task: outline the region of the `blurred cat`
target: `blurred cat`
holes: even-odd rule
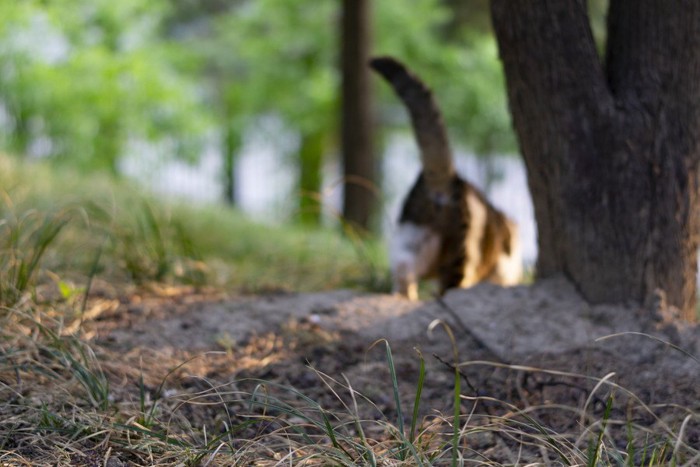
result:
[[[418,283],[420,279],[437,278],[441,294],[453,287],[469,287],[481,281],[488,281],[503,285],[516,285],[522,278],[522,261],[516,225],[490,204],[483,194],[456,173],[447,133],[441,113],[430,89],[401,63],[389,56],[371,59],[370,66],[387,80],[408,109],[421,156],[422,171],[404,202],[397,229],[391,241],[390,258],[394,292],[413,300],[418,299]]]

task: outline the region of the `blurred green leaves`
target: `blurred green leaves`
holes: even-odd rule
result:
[[[256,0],[241,3],[226,15],[217,16],[213,21],[210,35],[195,47],[220,75],[226,76],[227,95],[236,97],[234,107],[247,114],[271,114],[277,116],[291,131],[303,134],[321,131],[328,133],[330,146],[326,151],[333,149],[339,102],[338,93],[340,79],[337,67],[339,59],[338,27],[339,3],[331,0]],[[409,7],[400,0],[375,1],[375,54],[390,54],[408,63],[434,88],[455,138],[479,154],[514,151],[515,147],[504,92],[504,83],[494,38],[467,27],[447,39],[446,29],[453,13],[438,0],[413,0]],[[395,100],[387,93],[380,93],[387,105],[394,107]]]
[[[51,0],[47,1],[0,2],[0,87],[0,96],[6,121],[2,128],[4,146],[17,152],[68,160],[81,166],[117,171],[117,163],[134,141],[167,142],[172,152],[182,156],[195,155],[206,126],[206,114],[197,99],[194,77],[179,72],[173,65],[159,29],[167,11],[167,2],[131,0],[116,2],[105,0]]]
[[[229,142],[228,153],[240,149],[246,133],[257,130],[256,123],[269,116],[278,120],[286,131],[269,136],[279,139],[277,146],[300,162],[302,141],[310,137],[324,141],[321,149],[325,155],[336,151],[339,107],[339,2],[331,0],[243,0],[199,3],[175,0],[26,0],[0,2],[0,145],[15,152],[66,160],[79,166],[117,171],[119,158],[148,144],[169,155],[194,158],[201,152],[205,136],[218,135]],[[503,90],[503,79],[493,37],[471,24],[455,24],[455,13],[444,1],[430,0],[376,0],[373,28],[376,54],[392,54],[416,70],[435,91],[455,141],[480,154],[511,152],[515,147]],[[383,112],[389,121],[408,123],[388,89],[377,81]]]
[[[336,69],[338,41],[337,34],[337,2],[327,0],[317,1],[256,0],[243,2],[226,14],[213,17],[206,33],[192,39],[188,45],[206,65],[207,77],[215,83],[209,89],[213,104],[220,104],[223,97],[228,106],[230,117],[239,121],[239,127],[254,127],[261,117],[273,117],[279,119],[283,126],[301,139],[304,135],[322,133],[328,136],[336,131],[339,77]],[[285,148],[289,155],[295,154],[299,147]]]

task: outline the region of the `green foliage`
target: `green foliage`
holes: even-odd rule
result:
[[[268,134],[270,139],[282,154],[295,159],[298,170],[299,214],[302,221],[316,225],[320,219],[318,204],[313,196],[321,191],[321,171],[324,158],[335,146],[338,109],[339,78],[337,68],[337,25],[338,3],[329,1],[315,2],[306,0],[291,2],[283,0],[247,1],[231,8],[228,13],[212,19],[211,35],[199,39],[200,58],[206,64],[211,82],[210,90],[212,103],[224,120],[226,141],[241,143],[243,131],[266,131],[256,123],[271,117],[277,119],[286,131],[282,135]],[[224,152],[236,151],[235,145],[227,144]]]
[[[18,214],[13,211],[9,198],[5,198],[8,205],[0,209],[0,306],[11,307],[21,300],[26,293],[30,292],[35,283],[41,261],[50,245],[54,242],[61,231],[66,226],[68,219],[65,213],[54,214],[45,214],[32,210]]]
[[[319,193],[324,159],[337,151],[339,103],[339,3],[326,0],[245,0],[197,3],[184,1],[28,0],[0,3],[0,147],[16,152],[68,161],[83,168],[102,168],[118,174],[119,158],[141,152],[194,159],[202,149],[205,138],[220,143],[227,173],[232,173],[235,159],[251,132],[264,132],[280,153],[295,159],[298,172],[301,217],[316,222],[318,218],[317,200],[309,196]],[[440,0],[414,0],[409,9],[401,0],[384,0],[374,3],[375,54],[391,54],[407,62],[434,87],[455,140],[483,155],[515,149],[503,93],[503,80],[492,37],[486,36],[483,28],[457,21],[453,10]],[[378,81],[385,108],[396,109],[397,105]],[[271,132],[259,124],[271,118],[280,123],[281,132]]]
[[[118,159],[131,149],[130,142],[168,142],[168,151],[184,156],[193,154],[201,139],[206,123],[203,110],[197,103],[191,78],[178,72],[171,63],[168,50],[157,35],[168,5],[165,1],[145,2],[131,0],[122,2],[53,0],[48,2],[0,2],[0,100],[9,121],[0,127],[4,146],[18,152],[63,159],[84,167],[107,169],[116,173]]]
[[[208,49],[209,59],[218,65],[229,77],[232,90],[228,92],[229,97],[239,99],[239,106],[252,114],[274,114],[282,118],[286,124],[302,133],[315,132],[320,126],[329,131],[334,127],[334,115],[337,104],[337,92],[338,80],[335,64],[337,53],[336,23],[337,3],[328,1],[317,2],[306,0],[292,2],[281,0],[257,0],[250,1],[215,20],[215,44],[220,47]]]
[[[266,117],[276,118],[287,132],[266,135],[279,148],[279,152],[295,158],[299,171],[300,213],[313,221],[314,203],[307,203],[309,194],[320,191],[320,171],[323,159],[336,150],[340,84],[338,35],[340,7],[337,2],[304,0],[291,2],[284,0],[239,1],[224,14],[211,18],[207,34],[197,35],[186,43],[199,59],[209,78],[212,108],[223,118],[228,141],[238,141],[239,150],[243,131],[266,131],[256,124]],[[401,0],[383,0],[374,4],[375,54],[391,54],[406,62],[426,79],[436,91],[455,141],[482,155],[515,151],[515,146],[504,94],[503,77],[493,38],[467,28],[444,34],[451,20],[451,12],[438,0],[415,0],[409,9]],[[383,91],[385,107],[396,108],[395,100]],[[401,118],[402,127],[407,129],[407,118]],[[236,150],[229,144],[225,151]]]
[[[337,35],[338,7],[335,2],[306,0],[291,2],[280,0],[247,1],[214,21],[214,34],[201,50],[220,73],[229,76],[227,96],[235,100],[240,113],[277,115],[289,129],[302,134],[323,131],[330,134],[334,132],[339,103],[337,97],[339,84]],[[407,62],[431,83],[436,90],[449,124],[456,129],[455,136],[481,154],[514,150],[514,145],[504,94],[503,77],[493,37],[463,29],[454,40],[448,41],[443,33],[450,19],[450,12],[439,0],[415,0],[408,9],[400,0],[385,0],[375,4],[375,24],[376,54],[389,54]]]

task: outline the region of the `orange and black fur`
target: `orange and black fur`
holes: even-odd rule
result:
[[[441,293],[453,287],[468,287],[485,280],[504,285],[514,285],[521,280],[522,270],[517,226],[499,211],[472,185],[456,173],[446,129],[439,109],[429,88],[402,64],[389,56],[372,59],[369,65],[389,82],[408,109],[421,156],[422,171],[405,200],[390,250],[394,292],[412,299],[418,298],[418,280],[437,277]]]

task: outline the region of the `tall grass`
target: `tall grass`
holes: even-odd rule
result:
[[[40,263],[50,245],[54,242],[69,221],[67,213],[45,214],[34,210],[30,210],[19,214],[14,212],[10,198],[4,193],[5,206],[0,207],[0,306],[11,307],[18,303],[31,289],[34,284],[40,267]]]
[[[47,239],[57,243],[50,268],[56,269],[59,276],[72,275],[84,276],[99,249],[103,251],[99,271],[111,277],[140,284],[165,281],[196,285],[213,285],[253,292],[271,290],[309,291],[345,287],[357,287],[370,290],[385,290],[387,286],[386,258],[378,240],[348,237],[336,231],[289,225],[273,226],[253,222],[237,211],[223,206],[192,206],[182,202],[165,203],[154,199],[124,181],[113,181],[101,175],[81,176],[71,171],[37,164],[23,164],[0,154],[0,185],[6,204],[11,204],[18,218],[24,217],[22,231],[41,228],[36,223],[50,212],[72,212],[73,222],[64,226],[55,215],[42,231]],[[61,238],[49,238],[53,224],[60,226]]]
[[[164,466],[267,465],[413,466],[526,464],[539,462],[554,465],[698,465],[700,451],[687,434],[700,415],[691,407],[677,423],[662,416],[608,376],[601,378],[486,362],[459,362],[455,351],[451,386],[445,385],[445,407],[426,407],[424,389],[434,376],[427,369],[422,354],[418,352],[414,388],[401,387],[391,344],[382,340],[387,378],[379,381],[381,405],[344,375],[329,375],[315,368],[306,369],[323,389],[323,399],[286,383],[250,378],[193,377],[185,370],[196,361],[214,360],[216,355],[208,354],[180,360],[159,355],[148,365],[90,342],[79,326],[66,326],[67,310],[83,314],[93,279],[101,276],[119,286],[120,281],[142,285],[151,281],[236,287],[257,292],[265,287],[301,290],[357,284],[368,272],[375,287],[381,281],[382,259],[371,243],[353,243],[336,234],[294,227],[276,228],[255,224],[229,209],[164,206],[129,189],[103,183],[80,185],[75,181],[58,183],[46,169],[10,165],[0,157],[0,186],[4,187],[0,230],[0,465],[160,465]],[[593,387],[582,406],[529,405],[462,390],[463,369],[477,365],[527,374],[542,374],[587,380]],[[556,411],[579,421],[571,431],[560,432],[543,421],[542,414]],[[38,300],[37,288],[58,283],[59,298]],[[70,276],[81,279],[79,288],[66,285]],[[605,402],[603,410],[593,410],[594,397]],[[622,444],[615,431],[626,433]]]
[[[158,416],[174,407],[160,408],[162,384],[152,399],[143,377],[135,385],[137,396],[116,387],[103,366],[106,357],[81,338],[81,323],[65,326],[72,314],[84,316],[94,278],[101,277],[117,287],[127,283],[163,282],[234,287],[248,292],[270,289],[307,290],[359,284],[369,267],[365,257],[357,255],[357,246],[336,233],[310,230],[299,227],[271,227],[254,223],[232,210],[215,207],[195,208],[184,205],[166,205],[138,192],[126,183],[114,183],[99,176],[85,177],[39,164],[25,165],[0,155],[0,294],[0,401],[0,460],[0,464],[50,465],[75,463],[75,453],[91,449],[104,455],[103,446],[128,446],[141,465],[150,465],[153,459],[188,459],[192,465],[221,451],[233,455],[232,435],[260,422],[256,418],[229,425],[228,435],[206,436],[201,444],[196,429],[192,439],[169,433],[169,422]],[[228,437],[226,448],[219,442]],[[45,292],[55,287],[57,294]]]

